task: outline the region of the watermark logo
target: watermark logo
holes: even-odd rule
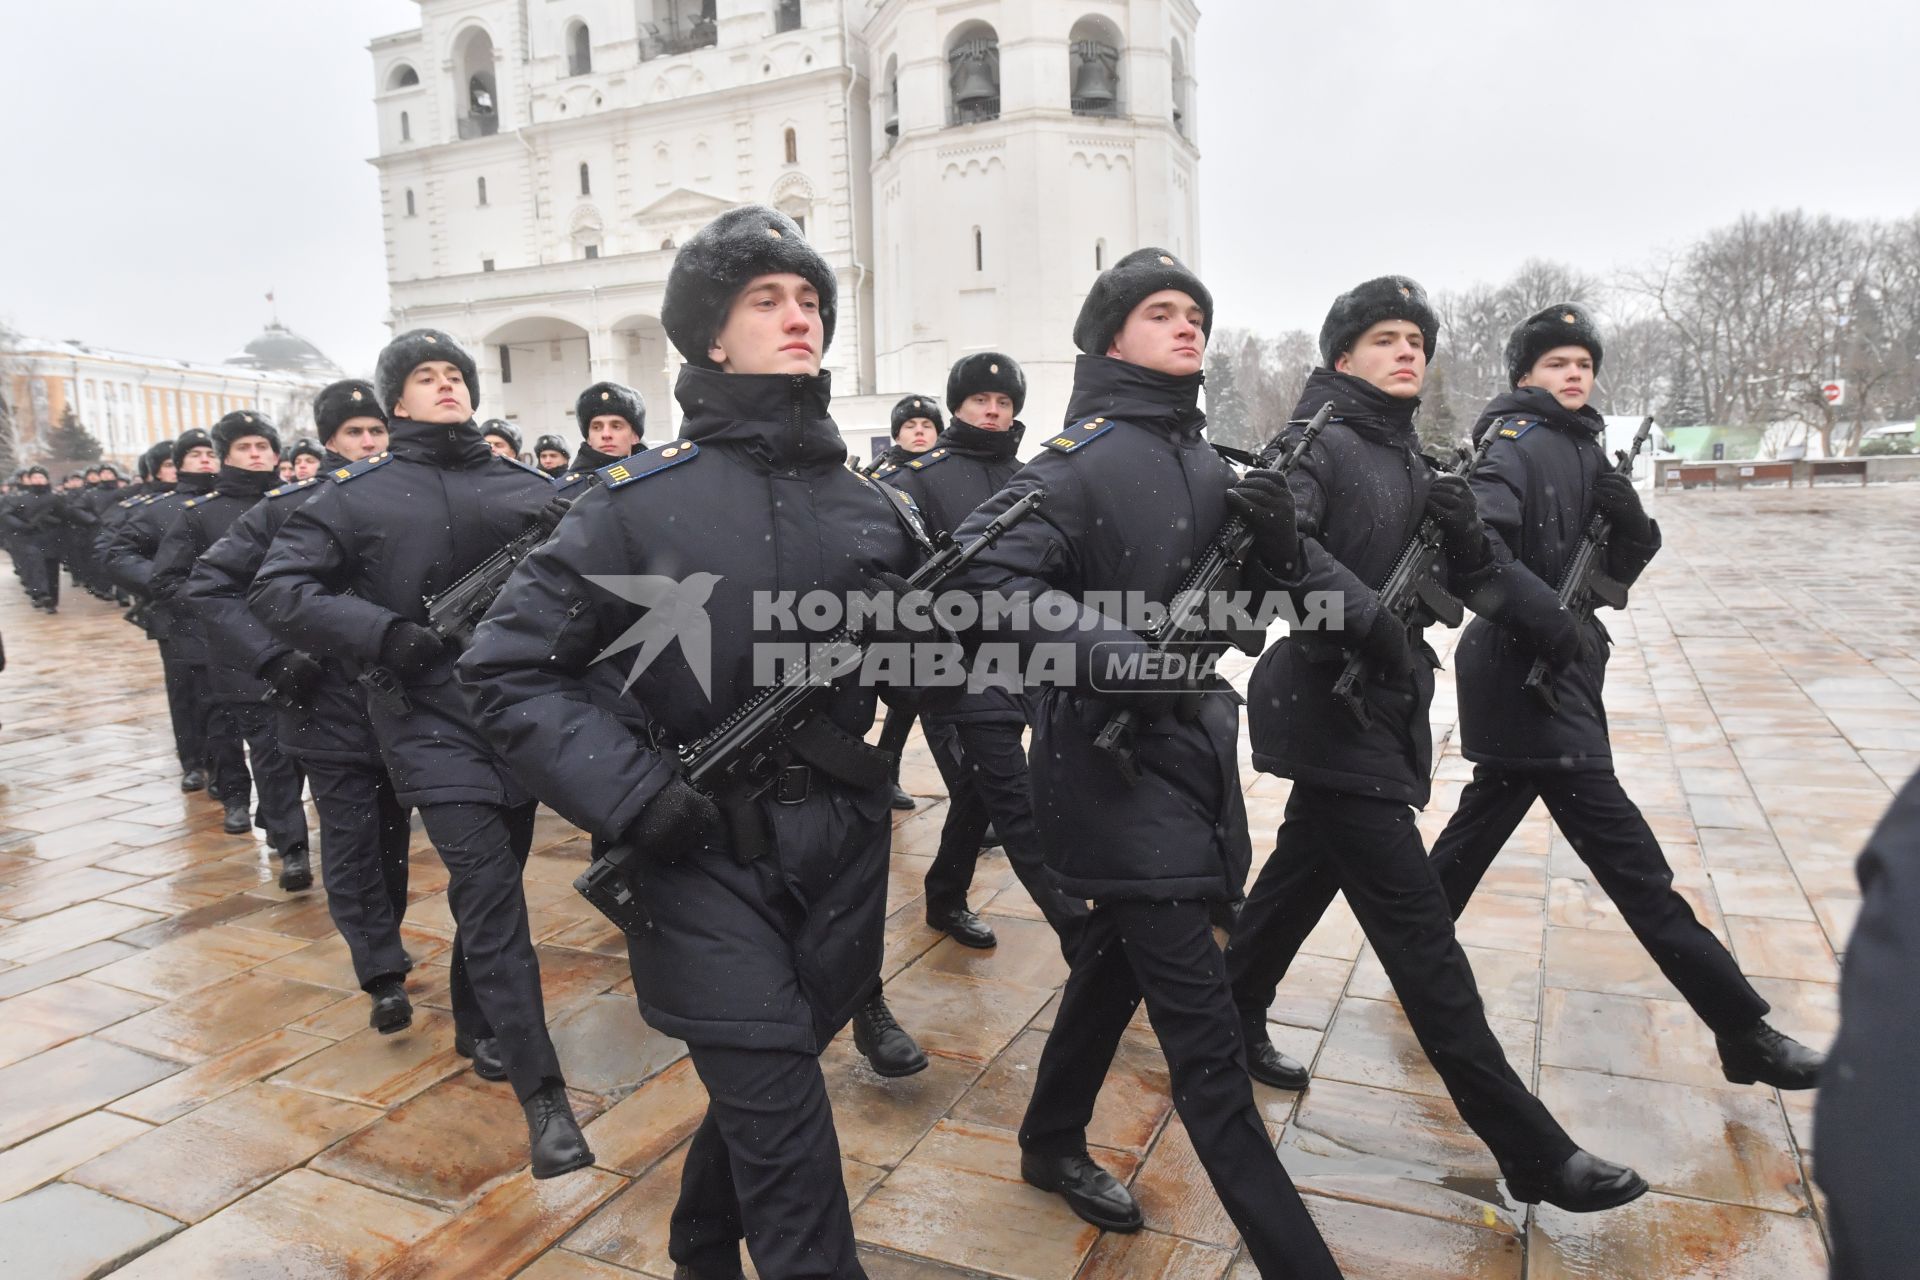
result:
[[[682,580],[653,575],[586,575],[589,582],[647,611],[591,661],[597,663],[635,647],[639,648],[621,690],[629,689],[673,640],[679,639],[683,657],[705,697],[711,702],[712,624],[705,607],[722,576],[699,571]]]

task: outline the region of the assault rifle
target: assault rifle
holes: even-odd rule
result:
[[[1243,518],[1235,515],[1220,528],[1175,594],[1159,624],[1147,635],[1148,663],[1154,666],[1179,643],[1197,641],[1206,635],[1210,599],[1224,576],[1245,563],[1255,533]],[[1094,745],[1112,759],[1124,779],[1131,785],[1140,779],[1135,743],[1140,717],[1135,710],[1126,707],[1112,714],[1094,739]],[[1272,467],[1285,476],[1295,468],[1330,419],[1335,405],[1329,401],[1316,412],[1290,447],[1286,442],[1286,427],[1249,460],[1255,469]]]
[[[1595,510],[1564,571],[1557,592],[1560,603],[1572,613],[1583,630],[1598,605],[1624,609],[1627,602],[1627,587],[1603,571],[1613,523],[1603,512]],[[1560,700],[1554,685],[1554,674],[1544,658],[1535,658],[1523,685],[1550,713],[1557,712]],[[1630,476],[1636,458],[1650,440],[1655,420],[1650,415],[1644,419],[1627,451],[1617,451],[1617,473]]]
[[[499,550],[441,593],[426,602],[427,625],[449,643],[463,649],[470,644],[474,631],[521,561],[550,538],[556,526],[537,519]]]
[[[1458,627],[1464,619],[1464,605],[1441,585],[1435,570],[1442,554],[1443,532],[1432,516],[1424,516],[1378,592],[1380,610],[1404,627],[1421,607],[1437,621],[1450,628]],[[1364,695],[1372,664],[1363,653],[1356,651],[1348,658],[1332,689],[1346,707],[1358,727],[1364,730],[1372,725],[1372,710]],[[1457,473],[1469,478],[1491,443],[1494,433],[1488,430],[1473,453],[1462,462]]]
[[[856,665],[872,641],[863,632],[845,628],[823,644],[810,649],[809,658],[779,684],[759,692],[708,734],[677,751],[685,782],[718,802],[724,812],[737,812],[780,783],[791,757],[829,753],[860,758],[878,754],[826,724],[820,714],[833,691],[833,681]],[[1045,490],[1033,490],[1012,504],[963,547],[944,531],[936,535],[934,553],[905,580],[911,591],[932,593],[1034,512],[1045,497]],[[636,900],[627,869],[640,851],[625,842],[610,843],[574,882],[576,890],[626,933],[637,934],[648,926]],[[735,840],[746,840],[746,832],[734,831]]]

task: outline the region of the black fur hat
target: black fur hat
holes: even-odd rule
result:
[[[944,430],[945,422],[938,404],[930,397],[914,395],[902,398],[891,410],[890,435],[896,441],[905,423],[916,418],[923,418],[932,422],[937,432]]]
[[[487,420],[481,427],[483,437],[490,435],[498,436],[509,443],[516,458],[522,449],[522,436],[518,429],[506,420],[496,418]]]
[[[181,466],[187,453],[196,447],[207,447],[215,453],[216,458],[221,457],[221,450],[215,446],[213,439],[207,431],[199,428],[191,428],[181,433],[172,443],[171,460],[177,469]]]
[[[788,216],[761,204],[732,209],[708,223],[679,249],[669,275],[660,319],[669,337],[688,363],[704,368],[717,368],[707,352],[733,301],[752,280],[763,275],[793,273],[807,280],[817,290],[823,330],[822,356],[832,343],[836,318],[837,287],[833,271]]]
[[[158,469],[161,463],[171,460],[174,441],[166,438],[150,446],[138,459],[138,471],[142,481],[150,481],[156,478]]]
[[[469,390],[471,406],[477,412],[480,391],[476,365],[471,356],[447,333],[432,329],[415,329],[397,336],[382,349],[377,361],[376,374],[380,406],[389,417],[402,394],[406,378],[419,365],[432,361],[445,361],[454,364],[460,371]]]
[[[1009,356],[996,352],[982,352],[963,357],[952,366],[948,381],[946,399],[948,411],[956,410],[970,395],[986,392],[1003,392],[1012,400],[1014,414],[1018,416],[1024,405],[1027,387],[1024,373],[1019,364]]]
[[[1371,279],[1338,296],[1329,310],[1318,338],[1322,363],[1330,369],[1371,326],[1391,319],[1413,323],[1422,333],[1429,362],[1437,352],[1438,318],[1420,284],[1407,277],[1394,275]]]
[[[251,411],[233,411],[222,417],[213,427],[210,434],[217,457],[224,463],[228,453],[235,442],[249,436],[259,436],[269,441],[276,455],[281,452],[281,441],[274,424],[264,416]]]
[[[1078,348],[1089,355],[1104,356],[1134,308],[1151,295],[1166,289],[1177,289],[1190,295],[1203,311],[1202,332],[1210,337],[1214,308],[1211,293],[1192,271],[1164,249],[1148,246],[1125,256],[1097,278],[1084,301],[1072,334]]]
[[[325,451],[319,443],[309,438],[302,437],[294,442],[288,455],[288,460],[292,461],[302,456],[310,456],[324,463],[325,459]]]
[[[638,392],[630,387],[612,381],[602,381],[594,384],[582,392],[576,402],[576,418],[582,438],[586,438],[589,425],[593,418],[610,414],[621,416],[631,425],[637,436],[644,436],[646,416],[645,406]]]
[[[540,436],[536,441],[533,450],[536,460],[539,453],[549,451],[557,452],[570,458],[571,453],[565,441],[554,433]]]
[[[313,408],[316,427],[322,442],[329,440],[345,422],[357,418],[373,418],[385,422],[387,414],[374,387],[364,380],[348,379],[329,384],[316,396]]]
[[[1589,312],[1576,303],[1556,303],[1530,317],[1514,330],[1507,343],[1506,356],[1510,385],[1516,386],[1546,352],[1561,346],[1581,346],[1590,352],[1596,378],[1602,362],[1603,348],[1597,325]]]

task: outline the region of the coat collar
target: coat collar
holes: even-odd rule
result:
[[[706,446],[712,444],[732,445],[767,471],[811,470],[844,465],[847,448],[829,411],[831,395],[830,375],[824,372],[814,376],[731,374],[690,365],[682,368],[675,390],[684,415],[680,436]]]
[[[1205,413],[1198,408],[1198,398],[1205,374],[1176,377],[1105,356],[1080,355],[1076,361],[1074,383],[1066,420],[1068,426],[1099,415],[1157,429],[1171,436],[1198,436],[1205,423]]]

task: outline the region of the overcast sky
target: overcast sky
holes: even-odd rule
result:
[[[1501,279],[1528,256],[1554,256],[1596,273],[1636,263],[1746,212],[1799,206],[1855,217],[1919,213],[1920,7],[1909,0],[1587,0],[1381,0],[1354,6],[1286,0],[1203,0],[1199,68],[1203,264],[1223,325],[1316,329],[1334,293],[1370,275],[1404,271],[1436,290]],[[418,22],[413,0],[196,0],[191,4],[65,0],[0,9],[0,318],[27,332],[154,354],[220,360],[264,325],[272,288],[283,320],[350,370],[365,372],[384,335],[385,291],[367,41]]]

